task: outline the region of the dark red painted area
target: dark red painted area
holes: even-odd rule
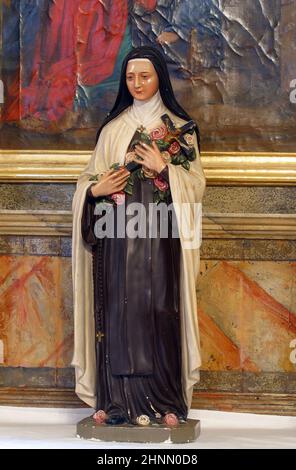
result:
[[[20,84],[15,82],[9,87],[8,94],[10,98],[4,117],[4,121],[13,121],[27,117],[55,121],[62,117],[67,110],[72,110],[77,84],[90,86],[98,84],[112,74],[117,56],[126,27],[128,14],[127,0],[112,0],[105,2],[94,0],[83,1],[79,0],[59,0],[51,3],[41,28],[32,47],[34,58],[29,82],[25,84],[21,73]],[[17,106],[20,98],[20,110]]]

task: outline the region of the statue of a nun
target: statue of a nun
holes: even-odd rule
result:
[[[196,287],[199,271],[199,243],[188,242],[188,234],[181,230],[184,220],[189,231],[196,234],[196,207],[200,206],[205,188],[205,179],[199,155],[199,132],[196,124],[177,102],[173,92],[165,59],[160,51],[152,47],[143,46],[132,50],[123,61],[118,95],[113,108],[98,131],[97,144],[88,165],[79,178],[73,201],[73,245],[72,249],[75,335],[73,364],[76,372],[76,392],[81,399],[96,410],[94,417],[97,423],[146,425],[159,422],[173,427],[185,421],[191,404],[193,387],[198,380],[201,361],[197,310]],[[137,236],[118,236],[118,229],[132,224],[133,207],[143,208],[137,226]],[[152,237],[147,229],[152,218],[150,208],[161,207],[173,210],[156,211],[157,217]],[[106,226],[111,214],[113,218],[113,235],[100,236]],[[168,224],[167,236],[161,236],[161,223]],[[102,220],[101,230],[96,229]]]

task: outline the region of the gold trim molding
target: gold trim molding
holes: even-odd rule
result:
[[[256,153],[248,152],[208,152],[202,155],[202,163],[204,167],[207,180],[210,185],[295,185],[296,181],[296,153],[264,153],[260,152]]]
[[[2,150],[0,153],[0,181],[13,182],[75,182],[87,163],[91,155],[90,151],[42,151],[44,150],[28,151]]]
[[[296,215],[292,214],[248,214],[214,213],[205,213],[202,222],[202,235],[204,239],[208,238],[213,239],[271,239],[296,240]],[[51,211],[37,210],[33,211],[21,210],[0,210],[0,235],[37,236],[71,236],[72,230],[72,215],[71,211]]]
[[[296,185],[296,153],[216,152],[204,152],[201,157],[208,185]],[[0,181],[5,182],[75,182],[85,167],[91,155],[91,151],[52,151],[36,150],[32,151],[0,150]]]

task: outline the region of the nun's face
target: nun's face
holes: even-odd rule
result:
[[[128,61],[126,72],[126,80],[127,86],[129,91],[133,97],[139,100],[146,100],[151,98],[157,91],[159,87],[159,82],[157,73],[151,61],[138,59],[136,60],[131,59],[133,60]]]

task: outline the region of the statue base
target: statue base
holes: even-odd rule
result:
[[[169,427],[164,424],[151,424],[147,426],[141,426],[128,424],[116,425],[97,424],[91,416],[77,423],[77,437],[85,439],[104,441],[123,442],[146,443],[160,443],[164,442],[169,443],[187,443],[195,441],[200,436],[200,421],[198,420],[188,419],[185,423],[181,423],[175,427]]]

